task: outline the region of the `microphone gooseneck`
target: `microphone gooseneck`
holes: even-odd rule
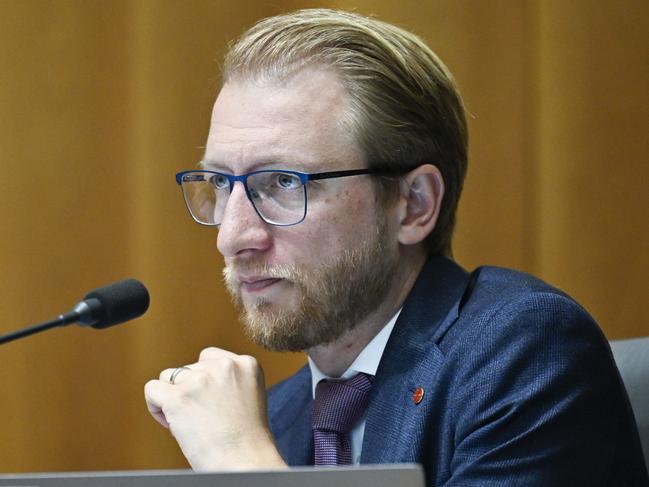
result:
[[[147,311],[150,300],[146,287],[136,279],[126,279],[94,290],[87,294],[84,299],[76,305],[72,311],[59,315],[56,319],[0,336],[0,344],[8,342],[52,328],[66,325],[77,322],[81,325],[99,329],[106,328],[139,317]]]

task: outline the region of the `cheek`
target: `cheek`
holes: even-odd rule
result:
[[[337,207],[337,214],[343,222],[342,223],[355,226],[370,221],[374,221],[376,213],[375,198],[373,193],[364,188],[358,188],[358,191],[348,190],[342,193],[339,198],[331,202],[331,205]]]
[[[276,249],[281,255],[280,259],[298,264],[308,263],[326,256],[339,254],[342,250],[355,247],[368,236],[368,232],[372,231],[376,225],[376,212],[374,194],[365,187],[361,187],[346,189],[318,200],[308,208],[307,217],[303,222],[293,227],[286,227],[278,230],[275,236]]]
[[[358,197],[358,195],[350,194],[343,194],[341,198],[330,202],[330,208],[335,208],[335,211],[331,211],[325,216],[321,217],[318,230],[323,234],[322,239],[331,243],[335,242],[339,245],[344,245],[349,248],[354,247],[364,235],[375,226],[376,216],[374,205],[374,201]]]

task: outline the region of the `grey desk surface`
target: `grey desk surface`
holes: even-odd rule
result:
[[[280,471],[270,471],[198,474],[190,471],[180,470],[92,472],[21,474],[0,474],[0,486],[77,487],[174,487],[178,486],[195,487],[330,487],[336,486],[345,487],[424,487],[424,474],[420,465],[386,465],[327,468],[298,468]]]

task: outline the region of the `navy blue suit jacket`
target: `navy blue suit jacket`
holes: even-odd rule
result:
[[[649,485],[633,416],[607,342],[592,318],[575,302],[560,291],[528,275],[495,267],[482,267],[469,274],[450,260],[439,257],[429,260],[406,301],[385,350],[376,375],[367,414],[361,459],[363,464],[415,462],[424,465],[428,486],[469,486],[632,486]],[[268,418],[280,452],[289,465],[313,465],[313,443],[310,423],[312,398],[311,377],[307,366],[269,391]],[[411,396],[418,387],[425,389],[423,400],[417,405]]]

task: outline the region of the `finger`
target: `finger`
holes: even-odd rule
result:
[[[166,419],[163,409],[163,405],[168,399],[170,391],[168,389],[170,385],[160,381],[154,380],[146,382],[144,389],[145,399],[148,410],[155,420],[165,428],[169,428],[169,424]]]
[[[191,366],[180,366],[182,367],[171,368],[163,370],[160,374],[159,379],[160,381],[165,382],[169,384],[177,384],[181,374],[187,373],[191,370]]]
[[[215,347],[209,347],[202,350],[199,355],[199,362],[206,360],[223,359],[221,358],[235,359],[240,356],[232,352]]]
[[[247,375],[251,373],[256,372],[260,369],[258,362],[254,357],[247,355],[239,355],[235,353],[215,347],[210,347],[205,349],[200,353],[199,360],[196,364],[192,365],[192,370],[198,371],[203,370],[214,370],[215,367],[221,370],[226,376],[233,374],[238,376],[243,371]]]

